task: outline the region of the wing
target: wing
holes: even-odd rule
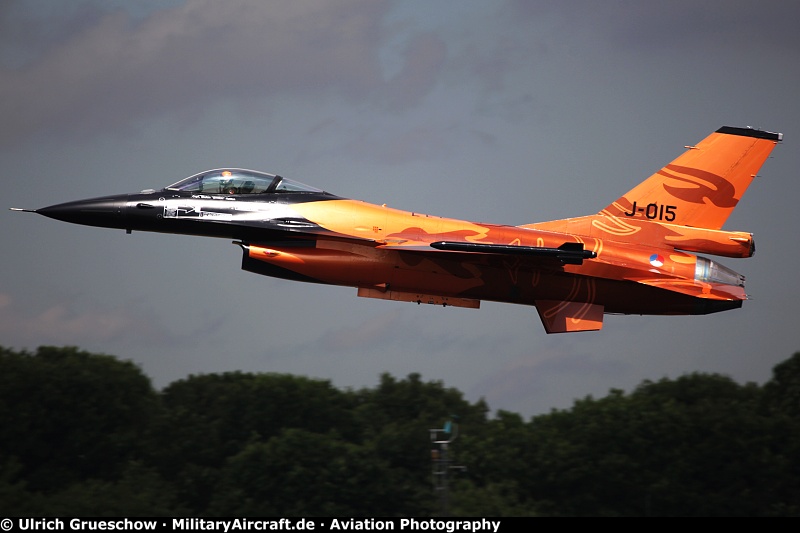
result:
[[[437,241],[426,245],[405,245],[401,244],[382,246],[386,248],[423,253],[447,253],[456,254],[464,260],[469,256],[479,256],[493,258],[512,256],[525,258],[533,268],[559,268],[565,265],[581,265],[585,259],[597,258],[596,252],[584,249],[583,243],[567,242],[556,248],[514,245],[491,244],[457,241]],[[576,301],[546,300],[537,300],[535,305],[547,333],[554,333],[601,330],[602,326],[604,309],[602,305]],[[421,297],[413,295],[402,295],[406,298],[392,295],[392,299],[405,299],[409,301],[425,301]],[[377,291],[367,294],[360,291],[359,296],[389,298]],[[463,302],[436,302],[445,304],[478,307],[470,304]]]

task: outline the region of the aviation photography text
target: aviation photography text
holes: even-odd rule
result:
[[[271,519],[226,518],[222,519],[186,518],[160,518],[140,519],[118,518],[103,519],[95,518],[5,518],[0,521],[0,531],[5,532],[28,531],[214,531],[225,533],[240,531],[423,531],[447,533],[466,532],[499,532],[502,520],[496,519],[482,519],[462,520],[427,518],[423,519],[407,518],[384,519],[372,518],[347,518],[289,519],[285,518]]]

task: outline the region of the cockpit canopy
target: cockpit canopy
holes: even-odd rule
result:
[[[207,171],[191,176],[167,187],[166,190],[172,190],[202,194],[224,195],[243,194],[292,193],[322,193],[322,190],[276,175],[249,170],[233,169],[219,169]]]

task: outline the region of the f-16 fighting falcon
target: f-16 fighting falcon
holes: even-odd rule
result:
[[[597,213],[581,217],[516,226],[471,222],[390,208],[341,197],[275,174],[235,168],[209,169],[161,189],[75,201],[31,211],[54,219],[98,227],[227,238],[242,249],[242,269],[254,273],[283,279],[355,287],[359,297],[463,307],[478,308],[482,300],[534,305],[547,333],[601,330],[604,314],[693,315],[713,313],[741,307],[746,297],[744,276],[701,254],[740,258],[751,257],[756,249],[752,233],[723,230],[722,226],[783,134],[746,128],[722,127]]]

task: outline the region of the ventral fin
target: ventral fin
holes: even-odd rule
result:
[[[552,300],[537,300],[535,304],[547,334],[584,331],[597,331],[602,328],[604,308],[602,305],[580,302]]]

